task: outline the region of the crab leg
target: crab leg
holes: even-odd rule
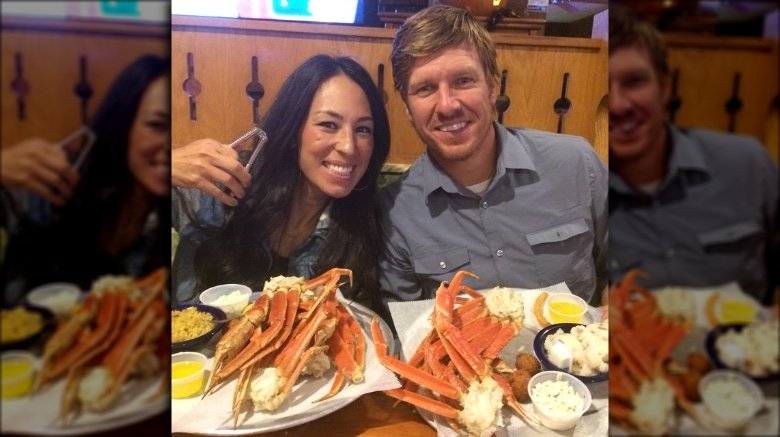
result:
[[[387,345],[379,327],[377,319],[373,318],[371,324],[372,335],[376,351],[378,358],[383,365],[392,371],[419,385],[443,396],[453,399],[460,399],[460,394],[455,387],[448,383],[437,379],[431,375],[402,361],[387,355]]]
[[[79,383],[86,370],[82,365],[78,367],[74,367],[69,370],[60,401],[60,411],[59,420],[62,426],[67,425],[71,411],[78,415],[79,409],[79,405],[77,401]]]
[[[286,322],[285,316],[288,302],[286,293],[277,293],[271,298],[270,307],[270,311],[268,315],[268,327],[264,331],[261,326],[257,326],[254,331],[248,345],[243,348],[235,357],[221,368],[217,377],[218,381],[228,377],[261,351],[273,340],[278,336]]]
[[[142,315],[140,320],[115,343],[107,354],[102,358],[100,366],[108,372],[107,377],[101,380],[103,384],[102,390],[96,397],[89,399],[81,399],[80,403],[85,404],[91,411],[103,411],[111,404],[118,394],[129,372],[141,356],[153,350],[154,346],[150,344],[135,348],[156,316],[153,312],[147,312]],[[61,410],[60,419],[64,425],[67,421],[68,415],[79,404],[78,394],[80,386],[88,374],[87,370],[94,371],[93,368],[80,364],[71,368],[61,399]],[[120,293],[109,293],[102,297],[109,298]],[[89,360],[83,359],[80,363],[85,363]]]
[[[454,310],[454,322],[460,326],[465,326],[472,322],[479,320],[488,315],[488,311],[484,304],[484,298],[480,297],[479,299],[472,299],[465,303],[464,303]]]
[[[114,345],[114,343],[119,336],[125,324],[127,301],[128,297],[126,293],[121,292],[104,295],[102,299],[117,299],[113,308],[112,315],[107,317],[111,322],[110,330],[103,341],[92,349],[81,356],[71,367],[77,367],[86,364],[94,358],[99,356]]]
[[[102,361],[105,366],[114,370],[119,369],[123,372],[129,371],[130,366],[128,365],[131,356],[135,353],[134,349],[143,337],[145,332],[154,321],[156,315],[152,312],[146,312],[141,317],[129,330],[125,332],[119,340],[106,355]]]
[[[51,372],[51,364],[55,357],[72,346],[77,340],[84,327],[88,325],[96,316],[100,302],[100,298],[94,294],[87,297],[87,298],[68,320],[58,326],[58,327],[44,346],[41,368],[35,386],[36,391],[49,380],[53,378],[48,376]]]
[[[324,311],[317,311],[312,320],[305,326],[297,330],[289,342],[285,344],[281,352],[275,357],[273,362],[275,366],[279,368],[281,374],[287,375],[292,373],[292,369],[296,366],[297,360],[309,344],[316,333],[321,324],[326,320],[327,316]]]
[[[365,358],[365,349],[366,345],[362,330],[352,316],[343,307],[339,306],[336,308],[339,322],[337,332],[339,336],[331,336],[332,345],[329,351],[333,353],[335,358],[334,360],[339,370],[354,383],[360,383],[364,380]],[[339,355],[339,351],[344,352]]]
[[[351,270],[342,268],[333,268],[317,277],[313,278],[305,282],[305,289],[313,289],[321,285],[328,285],[325,287],[329,289],[334,288],[342,276],[349,276],[349,285],[352,286],[353,277]]]
[[[273,344],[258,353],[240,368],[243,369],[260,361],[269,354],[279,350],[288,339],[292,333],[300,299],[298,291],[290,291],[286,293],[287,301],[286,313],[281,331],[281,332],[276,338]]]
[[[229,362],[245,348],[251,338],[252,333],[257,327],[261,325],[268,315],[270,303],[270,298],[267,293],[263,293],[240,319],[237,323],[231,326],[218,342],[214,355],[214,364],[203,394],[204,399],[223,378],[216,376],[222,371],[222,367]]]
[[[254,363],[245,368],[240,370],[236,388],[234,392],[232,409],[234,422],[234,430],[237,426],[237,423],[243,403],[246,398],[247,392],[250,384],[251,376],[255,367]]]
[[[144,291],[142,298],[133,305],[132,312],[129,318],[131,324],[139,317],[142,312],[146,310],[157,297],[161,295],[165,288],[168,276],[168,267],[161,267],[146,276],[135,281],[134,286]]]
[[[407,391],[403,389],[394,389],[384,391],[385,394],[401,401],[406,402],[431,412],[447,418],[454,419],[458,417],[459,411],[448,404],[432,399],[414,392]]]
[[[483,357],[489,360],[495,359],[503,349],[519,331],[515,326],[509,325],[502,325],[498,333],[494,336],[492,341],[482,354]]]
[[[251,337],[251,333],[264,321],[269,311],[270,301],[269,295],[264,293],[260,297],[241,318],[236,324],[232,325],[219,341],[216,347],[212,370],[211,374],[205,388],[203,395],[204,399],[221,380],[217,375],[221,370],[225,363],[230,362],[248,343]]]
[[[334,376],[334,381],[328,393],[327,393],[321,398],[313,402],[318,402],[326,400],[331,398],[337,394],[343,387],[346,381],[346,378],[342,372],[336,372]]]
[[[489,317],[482,317],[470,321],[460,328],[464,336],[471,341],[479,337],[484,336],[489,331],[495,334],[499,328],[497,321]]]
[[[132,351],[124,362],[122,362],[120,367],[116,368],[112,371],[112,379],[107,391],[102,394],[100,398],[90,405],[91,409],[95,411],[104,411],[116,398],[124,382],[127,378],[130,371],[142,356],[154,349],[154,345],[145,345]]]
[[[297,365],[293,366],[286,366],[280,367],[283,371],[282,375],[286,376],[286,382],[279,391],[280,395],[285,398],[288,396],[303,370],[308,364],[314,356],[325,351],[327,346],[313,346],[307,349],[306,349],[297,361]],[[291,373],[284,373],[285,370]]]
[[[57,358],[56,362],[50,363],[47,369],[39,374],[39,381],[37,385],[39,387],[62,374],[102,341],[109,333],[114,325],[114,321],[116,316],[116,306],[117,302],[114,298],[115,293],[105,293],[99,300],[99,304],[95,330],[83,330],[78,336],[77,344],[72,348]]]
[[[451,325],[445,324],[443,319],[437,318],[436,329],[443,345],[446,350],[448,355],[453,361],[461,374],[469,381],[474,378],[474,373],[482,380],[489,372],[489,368],[484,360],[477,355],[458,329]]]

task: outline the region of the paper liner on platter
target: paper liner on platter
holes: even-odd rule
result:
[[[569,435],[578,437],[595,436],[606,436],[608,429],[608,382],[605,381],[588,385],[592,395],[592,405],[588,411],[572,430],[564,431],[553,431],[542,427],[539,431],[531,428],[507,407],[502,412],[505,426],[496,432],[496,436],[530,435],[549,436]],[[389,308],[399,337],[403,360],[413,355],[420,343],[432,328],[430,318],[434,305],[434,300],[428,300],[404,302],[391,302]],[[561,283],[539,289],[511,289],[523,293],[524,315],[523,328],[507,345],[499,356],[509,363],[514,363],[514,359],[518,352],[533,353],[533,341],[536,334],[541,328],[533,312],[533,305],[540,293],[571,293],[565,283]],[[437,430],[437,434],[442,437],[449,436],[456,437],[457,433],[449,427],[445,421],[426,411],[418,408],[420,415],[433,427]],[[601,320],[601,312],[591,306],[586,314],[585,324]],[[533,413],[532,403],[522,403],[524,409]]]

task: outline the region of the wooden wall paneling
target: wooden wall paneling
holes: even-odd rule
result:
[[[230,20],[234,27],[212,27],[210,19],[189,19],[174,16],[172,34],[172,78],[173,147],[181,146],[200,138],[212,138],[226,143],[251,128],[252,112],[251,101],[244,91],[251,78],[251,56],[258,56],[259,79],[266,92],[259,105],[261,117],[265,114],[282,83],[293,70],[311,56],[320,53],[353,57],[369,71],[376,82],[380,62],[385,67],[384,86],[388,96],[388,115],[393,122],[392,137],[392,162],[412,162],[424,147],[408,121],[399,96],[393,91],[389,54],[393,32],[382,29],[362,29],[355,35],[348,32],[333,33],[333,26],[286,24],[283,29],[276,23],[251,21],[255,28],[241,28],[247,20]],[[196,74],[203,88],[198,100],[198,121],[188,120],[187,99],[181,85],[186,78],[186,55],[189,51],[194,54]]]
[[[725,108],[726,102],[732,98],[734,78],[738,72],[740,76],[738,95],[743,104],[735,120],[734,132],[753,136],[764,143],[770,153],[777,160],[777,139],[770,134],[768,128],[771,121],[772,101],[778,97],[778,67],[777,42],[744,38],[705,37],[699,36],[668,35],[670,69],[680,69],[678,91],[682,104],[676,115],[676,123],[682,126],[692,126],[724,131],[729,131],[729,114]]]
[[[510,72],[506,91],[512,103],[504,116],[506,126],[519,126],[556,132],[558,125],[558,117],[552,105],[561,97],[561,87],[565,73],[569,73],[567,91],[567,97],[571,102],[571,108],[564,117],[562,133],[581,136],[593,144],[597,136],[595,119],[599,103],[607,94],[606,64],[608,59],[606,43],[600,40],[581,40],[565,38],[567,45],[554,45],[560,38],[545,37],[544,44],[535,45],[499,43],[498,60],[500,69],[506,69]],[[605,162],[607,155],[601,155]]]
[[[608,168],[609,144],[609,122],[608,97],[606,94],[600,101],[596,111],[596,116],[594,128],[595,137],[593,143],[594,148],[605,164]]]
[[[148,53],[166,55],[168,50],[167,28],[161,25],[138,25],[11,18],[4,17],[2,35],[2,62],[0,66],[2,77],[2,146],[6,147],[30,137],[41,137],[51,141],[58,141],[81,125],[81,103],[74,90],[79,80],[79,60],[82,55],[87,59],[87,79],[94,92],[88,102],[88,110],[90,115],[96,111],[110,85],[122,69],[138,56]],[[16,74],[14,58],[16,52],[21,53],[23,60],[24,76],[31,88],[26,98],[26,120],[20,121],[17,117],[17,99],[9,86]]]
[[[352,56],[368,69],[376,81],[379,63],[385,67],[384,87],[388,97],[387,107],[392,129],[392,144],[388,163],[409,164],[425,149],[407,117],[400,97],[392,88],[392,71],[388,59],[395,30],[312,24],[281,23],[259,20],[219,19],[176,16],[172,18],[172,81],[173,147],[181,146],[200,138],[210,137],[223,142],[230,142],[251,127],[252,114],[251,101],[245,93],[245,87],[251,80],[251,56],[257,56],[259,61],[259,79],[265,89],[265,95],[260,102],[260,114],[265,114],[281,84],[291,71],[312,55],[319,53]],[[604,41],[568,38],[532,37],[495,33],[494,37],[499,49],[499,68],[509,70],[507,93],[512,103],[505,115],[506,126],[525,126],[555,132],[558,120],[552,105],[560,95],[560,80],[550,80],[570,71],[569,96],[573,103],[572,109],[566,117],[564,132],[583,136],[593,143],[595,136],[595,115],[598,103],[606,93],[606,46]],[[198,120],[189,120],[189,99],[181,87],[187,78],[186,53],[193,53],[196,76],[202,85],[202,93],[197,97]]]

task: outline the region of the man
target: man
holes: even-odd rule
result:
[[[610,162],[609,189],[610,208],[609,219],[610,237],[609,264],[610,280],[618,281],[631,269],[640,269],[649,276],[643,284],[651,288],[668,285],[699,287],[715,286],[736,280],[744,291],[768,303],[769,297],[772,251],[777,252],[778,169],[760,144],[752,138],[697,129],[681,129],[666,122],[665,111],[670,89],[666,52],[661,35],[650,23],[641,21],[632,10],[610,9],[609,64],[609,140]]]
[[[476,289],[496,287],[538,288],[565,281],[571,291],[589,301],[606,283],[606,217],[607,171],[592,147],[582,138],[526,129],[507,129],[494,121],[494,107],[498,92],[498,72],[495,46],[483,25],[464,9],[436,5],[423,10],[408,19],[397,32],[391,54],[395,87],[404,101],[408,117],[428,149],[403,176],[383,191],[386,249],[380,265],[381,298],[385,309],[388,302],[431,298],[442,281],[450,280],[458,270],[467,270],[481,277],[466,283]]]

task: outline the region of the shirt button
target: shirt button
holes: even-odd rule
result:
[[[488,205],[489,204],[485,201],[484,200],[481,204],[481,206],[483,209],[487,209]]]
[[[447,265],[446,266],[446,262],[442,261],[439,264],[442,269],[446,269]]]
[[[502,257],[504,253],[504,251],[500,249],[496,251],[496,255],[499,257]]]
[[[675,254],[675,250],[671,248],[666,251],[666,257],[668,258],[672,258]]]

